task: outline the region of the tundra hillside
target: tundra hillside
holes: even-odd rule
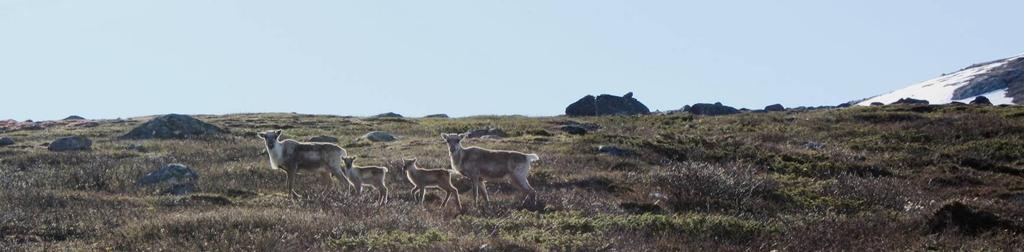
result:
[[[343,250],[759,250],[805,251],[812,250],[1019,250],[1024,244],[1024,108],[980,106],[886,106],[829,110],[752,113],[713,117],[695,116],[687,113],[629,117],[552,117],[486,116],[455,119],[321,116],[292,114],[244,114],[195,117],[229,130],[224,136],[184,140],[132,140],[117,138],[149,118],[104,122],[89,128],[62,127],[4,132],[18,143],[0,148],[0,250]],[[449,155],[441,133],[459,133],[482,128],[498,128],[508,134],[503,138],[468,138],[463,145],[540,154],[541,160],[533,164],[528,178],[540,197],[537,206],[522,206],[520,193],[506,181],[490,182],[491,204],[474,205],[467,177],[453,176],[454,183],[461,193],[465,209],[439,206],[443,190],[429,189],[426,204],[419,205],[404,174],[390,173],[391,202],[382,207],[374,206],[374,193],[356,198],[337,184],[322,184],[319,176],[298,176],[297,190],[303,197],[290,199],[283,170],[270,170],[264,142],[255,133],[272,129],[284,129],[284,138],[301,140],[320,135],[334,136],[361,165],[385,166],[397,171],[406,158],[417,158],[421,168],[450,168]],[[135,185],[140,177],[169,163],[183,163],[200,174],[195,192],[182,196],[159,195],[159,190]],[[51,152],[40,145],[71,134],[93,139],[91,151]],[[353,141],[369,131],[384,131],[398,137],[390,142]],[[590,130],[567,133],[559,128],[569,124],[586,125]]]

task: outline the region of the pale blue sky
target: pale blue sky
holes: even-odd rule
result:
[[[391,111],[411,116],[443,112],[455,116],[490,114],[558,115],[565,106],[586,94],[610,93],[620,95],[629,91],[653,109],[667,110],[698,102],[720,101],[739,107],[759,108],[776,101],[788,105],[830,105],[883,93],[976,63],[1024,53],[1024,35],[1019,24],[1024,1],[901,0],[897,1],[627,1],[583,0],[579,1],[525,0],[407,1],[107,0],[0,0],[0,119],[58,119],[74,113],[91,118],[111,118],[170,113],[211,114],[246,112],[289,112],[348,115],[369,115]]]

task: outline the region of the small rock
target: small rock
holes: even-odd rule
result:
[[[53,151],[68,151],[87,150],[91,149],[92,141],[87,138],[79,136],[73,136],[69,137],[60,138],[52,142],[47,146],[48,150]]]
[[[399,114],[392,112],[386,112],[388,113],[379,114],[372,117],[383,118],[403,118],[403,116]]]
[[[169,185],[169,188],[164,193],[175,195],[184,195],[192,192],[199,178],[199,174],[187,166],[182,164],[168,164],[155,171],[151,172],[140,178],[137,182],[137,186],[146,186],[165,183]]]
[[[885,104],[881,102],[874,102],[870,103],[870,106],[884,106]]]
[[[428,115],[423,118],[448,118],[450,117],[446,114],[431,114],[433,115]]]
[[[991,106],[993,105],[989,99],[987,97],[983,96],[979,96],[977,97],[968,104],[974,105]]]
[[[338,138],[329,136],[321,135],[322,136],[317,136],[309,138],[307,141],[308,142],[330,143],[338,143]]]
[[[144,152],[142,153],[148,152],[147,148],[140,144],[133,144],[135,143],[125,146],[125,147],[126,150],[130,150],[140,152]]]
[[[569,134],[574,135],[584,135],[588,133],[588,131],[586,128],[576,125],[564,125],[558,128],[560,129],[560,130]]]
[[[632,151],[613,146],[603,145],[602,145],[597,148],[598,152],[614,156],[625,156],[629,155],[633,152]]]
[[[783,105],[779,104],[775,104],[767,106],[763,109],[766,111],[773,112],[785,111],[785,107]]]
[[[506,137],[507,135],[503,130],[496,128],[487,128],[481,129],[472,130],[465,132],[468,138],[480,138],[485,136],[489,136]]]
[[[6,146],[15,144],[15,142],[13,138],[7,137],[0,137],[0,146]]]
[[[953,101],[948,104],[950,105],[955,106],[959,106],[968,105],[962,102],[954,101]]]
[[[76,115],[72,115],[62,119],[65,120],[85,120],[86,118]]]
[[[819,150],[823,149],[825,146],[825,144],[818,142],[813,141],[809,141],[805,143],[804,142],[803,146],[808,149]]]
[[[391,134],[386,132],[378,131],[375,131],[367,133],[358,139],[356,140],[363,140],[373,142],[388,142],[397,140],[398,139]]]

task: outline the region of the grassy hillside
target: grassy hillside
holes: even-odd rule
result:
[[[196,117],[231,130],[225,137],[189,140],[120,140],[116,138],[147,119],[102,123],[97,128],[59,128],[1,133],[19,141],[0,150],[0,247],[18,250],[434,250],[785,250],[1018,250],[1024,243],[1024,107],[896,106],[706,117],[683,114],[634,117],[534,118],[512,116],[447,119],[365,118],[287,114],[244,114]],[[270,169],[258,131],[284,128],[285,138],[302,139],[321,134],[338,137],[360,165],[384,165],[395,169],[403,158],[417,157],[422,167],[448,168],[447,150],[439,135],[485,127],[501,128],[511,136],[497,140],[468,139],[466,145],[538,153],[542,160],[534,165],[530,180],[540,193],[541,206],[520,207],[520,194],[504,181],[491,183],[492,205],[474,207],[468,179],[457,180],[466,209],[440,208],[436,189],[425,205],[415,204],[405,177],[391,173],[392,201],[382,209],[372,205],[374,191],[358,199],[324,184],[316,175],[301,176],[298,190],[304,197],[294,201],[287,195],[284,172]],[[184,163],[201,173],[197,193],[183,197],[159,195],[156,189],[134,186],[137,178],[168,163]],[[83,135],[96,141],[91,151],[51,152],[39,146],[60,136]],[[386,143],[350,144],[357,137],[373,129],[396,134],[400,140]],[[600,129],[583,136],[567,135],[556,128],[570,121],[599,124]],[[596,152],[598,145],[612,145],[631,150],[633,154],[619,157]]]

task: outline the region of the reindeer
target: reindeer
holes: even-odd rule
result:
[[[343,157],[342,160],[344,161],[347,172],[346,173],[351,179],[356,189],[357,196],[361,194],[365,185],[376,188],[380,193],[378,200],[378,205],[382,206],[387,203],[388,199],[389,190],[386,186],[385,181],[388,170],[386,167],[369,166],[361,167],[358,166],[354,167],[353,163],[356,157]]]
[[[343,179],[354,189],[354,186],[347,176],[342,172],[342,157],[347,155],[347,152],[342,148],[334,144],[324,143],[312,143],[300,142],[290,139],[281,141],[279,139],[282,134],[282,130],[276,130],[257,133],[257,135],[265,141],[268,154],[270,158],[271,169],[280,169],[286,171],[287,177],[288,189],[293,198],[298,198],[302,196],[294,191],[294,179],[300,171],[318,171],[330,173],[336,177],[339,181]]]
[[[484,200],[489,204],[489,196],[486,189],[486,179],[498,179],[511,176],[513,186],[526,193],[522,203],[525,204],[531,200],[535,205],[537,201],[537,193],[530,185],[527,179],[532,162],[540,160],[537,154],[527,154],[513,151],[493,150],[476,147],[463,147],[460,142],[466,138],[467,134],[442,134],[442,139],[448,144],[452,168],[470,179],[473,185],[475,203],[479,203],[478,196],[483,189]]]
[[[446,194],[441,206],[445,207],[453,194],[459,209],[463,209],[459,195],[459,191],[453,185],[451,181],[453,170],[443,169],[421,169],[416,164],[416,159],[405,159],[402,168],[406,175],[409,181],[413,186],[411,193],[416,196],[418,190],[420,193],[420,204],[424,203],[427,188],[436,188],[444,190]]]

